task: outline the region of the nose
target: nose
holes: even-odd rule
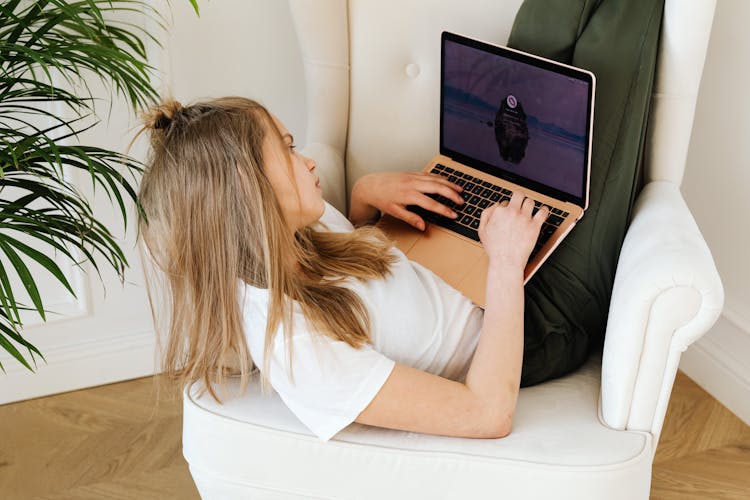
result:
[[[316,167],[316,165],[315,160],[309,157],[305,157],[305,162],[308,169],[308,170],[312,172]]]

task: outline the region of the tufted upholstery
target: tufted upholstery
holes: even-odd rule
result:
[[[637,200],[617,268],[604,349],[576,373],[521,391],[512,435],[500,440],[476,440],[425,435],[352,424],[327,443],[321,443],[289,412],[277,396],[261,397],[256,380],[246,395],[219,406],[209,398],[198,398],[187,388],[184,400],[184,453],[203,498],[505,498],[648,498],[651,466],[681,353],[711,327],[722,309],[724,292],[710,253],[679,191],[686,159],[696,100],[716,0],[666,0],[646,152],[646,185]],[[346,214],[347,194],[356,180],[366,172],[420,168],[438,149],[439,33],[445,29],[492,42],[505,44],[521,0],[289,0],[304,62],[308,96],[308,143],[305,152],[316,159],[326,199]]]

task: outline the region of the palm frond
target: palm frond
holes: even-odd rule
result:
[[[20,310],[34,311],[46,321],[48,311],[44,309],[42,296],[26,260],[36,262],[75,296],[75,292],[53,257],[33,244],[21,241],[20,234],[57,252],[78,266],[88,261],[102,280],[98,259],[113,268],[123,282],[128,262],[109,229],[95,218],[88,200],[66,177],[66,172],[78,170],[89,174],[94,194],[99,188],[118,209],[127,231],[127,206],[131,201],[143,215],[134,184],[144,168],[139,161],[124,154],[78,143],[79,135],[100,123],[95,105],[103,100],[96,97],[89,86],[91,79],[99,79],[110,92],[110,98],[123,97],[134,111],[148,106],[159,97],[151,82],[154,69],[147,61],[147,43],[159,44],[159,38],[132,19],[141,15],[163,32],[166,21],[148,0],[34,0],[10,0],[0,3],[0,253],[9,264],[0,263],[0,347],[29,369],[34,370],[27,357],[36,365],[36,356],[44,359],[39,350],[23,338]],[[17,302],[10,277],[11,272],[15,273],[32,303],[30,308]],[[188,0],[198,16],[198,0]],[[64,109],[68,116],[61,116],[57,109]]]

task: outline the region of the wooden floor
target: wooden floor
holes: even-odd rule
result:
[[[50,500],[163,499],[189,500],[199,498],[181,453],[181,406],[173,391],[163,387],[157,400],[155,378],[145,378],[17,403],[0,406],[0,498],[7,500],[40,499]],[[742,422],[683,374],[678,373],[662,436],[655,459],[652,486],[652,499],[750,499],[750,428]]]

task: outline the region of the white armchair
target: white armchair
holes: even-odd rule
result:
[[[649,126],[645,187],[639,196],[619,260],[603,350],[572,375],[521,390],[512,434],[504,439],[469,439],[442,437],[353,424],[323,444],[296,419],[276,394],[263,398],[256,378],[245,395],[218,405],[209,397],[198,398],[185,390],[183,450],[200,493],[206,499],[261,498],[406,498],[455,499],[503,498],[648,499],[653,460],[681,353],[711,327],[721,311],[724,293],[712,257],[679,190],[686,159],[699,84],[716,0],[667,0]],[[420,168],[438,149],[439,33],[444,29],[491,41],[505,43],[521,0],[479,0],[289,0],[307,73],[308,154],[316,158],[326,198],[346,214],[346,195],[359,177],[370,171]]]

